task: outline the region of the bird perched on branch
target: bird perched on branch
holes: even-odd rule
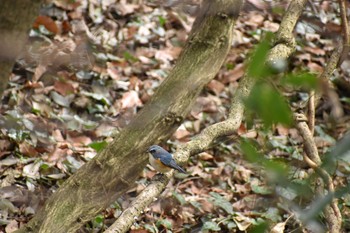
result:
[[[186,173],[186,171],[181,167],[177,164],[173,157],[173,155],[161,147],[157,145],[153,145],[146,151],[149,152],[149,160],[150,164],[154,167],[154,169],[161,173],[164,173],[169,171],[172,169],[170,168],[175,169],[182,173]]]

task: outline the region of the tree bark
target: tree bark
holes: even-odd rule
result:
[[[243,78],[240,82],[239,87],[232,98],[229,114],[227,119],[209,126],[203,130],[200,134],[195,137],[190,141],[179,148],[174,154],[174,158],[180,158],[181,161],[186,161],[190,156],[201,152],[209,148],[212,142],[219,137],[226,136],[234,133],[240,125],[243,118],[244,108],[244,101],[249,95],[253,86],[254,86],[256,79],[245,74]],[[127,231],[133,223],[135,218],[137,218],[145,208],[157,198],[166,187],[174,173],[172,172],[155,176],[150,184],[138,195],[130,205],[104,233],[122,233]],[[277,62],[281,60],[287,60],[295,50],[295,42],[293,36],[293,30],[303,10],[307,0],[293,0],[290,4],[283,18],[278,32],[276,33],[275,44],[268,53],[267,61],[271,63]]]
[[[117,135],[113,141],[100,153],[92,160],[86,164],[64,183],[52,196],[45,205],[26,226],[16,232],[52,232],[59,233],[76,232],[85,222],[90,220],[132,186],[147,162],[146,148],[170,137],[189,112],[196,98],[202,89],[215,75],[222,65],[231,46],[233,25],[240,12],[243,0],[205,0],[200,13],[195,22],[186,44],[174,68],[158,89],[150,101],[127,127]]]
[[[20,53],[26,41],[27,36],[30,28],[36,17],[39,13],[40,8],[41,0],[0,0],[0,61],[0,95],[1,97],[7,85],[9,77],[11,73],[14,64],[17,57]]]

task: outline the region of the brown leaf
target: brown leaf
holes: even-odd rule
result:
[[[321,56],[325,55],[325,51],[322,49],[318,47],[311,47],[308,46],[304,47],[304,50],[308,52],[312,53],[316,55]]]
[[[119,80],[121,75],[119,70],[117,64],[116,64],[112,62],[107,62],[107,72],[111,78],[115,80]]]
[[[20,153],[22,153],[24,155],[31,157],[36,157],[38,155],[38,151],[31,145],[25,141],[19,144],[19,149]]]
[[[211,213],[212,213],[214,209],[214,207],[212,203],[208,201],[210,199],[206,199],[202,198],[204,199],[198,200],[198,201],[201,205],[202,208],[200,209],[203,210],[204,212]]]
[[[268,21],[264,21],[264,27],[267,31],[276,32],[277,32],[277,31],[279,28],[279,24],[274,22]]]
[[[14,232],[20,228],[18,227],[19,225],[17,221],[15,220],[11,220],[7,225],[5,229],[6,233],[10,233]]]
[[[276,127],[276,129],[279,135],[286,136],[288,136],[289,133],[289,129],[280,124],[279,123]]]
[[[122,16],[124,16],[134,13],[134,11],[140,7],[140,5],[132,4],[128,4],[124,2],[125,3],[116,4],[115,6],[115,10],[117,11],[116,13]]]
[[[8,150],[11,145],[11,143],[7,140],[0,140],[0,151],[3,151]]]
[[[54,86],[55,91],[59,93],[64,96],[68,95],[66,94],[71,94],[75,92],[75,89],[71,83],[62,81],[55,81]]]
[[[222,83],[216,80],[211,80],[209,84],[207,86],[210,90],[214,92],[217,96],[221,94],[220,93],[224,91],[225,87],[226,86]]]
[[[64,140],[63,136],[60,130],[59,129],[55,129],[52,133],[52,135],[55,141],[58,142],[63,142]]]
[[[34,73],[33,80],[35,82],[37,82],[40,78],[47,70],[47,66],[46,64],[42,64],[40,63],[36,68]]]
[[[174,137],[179,140],[182,139],[186,138],[190,135],[192,134],[182,125],[176,130],[175,134],[174,132]]]
[[[253,5],[257,8],[261,10],[265,10],[269,8],[268,7],[267,3],[264,2],[260,0],[248,0],[249,3]]]
[[[233,70],[229,72],[228,77],[229,75],[229,82],[234,82],[241,78],[244,74],[245,70],[244,72],[244,65],[242,64],[238,64],[238,66],[237,64]]]
[[[124,93],[122,97],[121,104],[121,109],[124,109],[138,107],[142,106],[142,103],[139,97],[137,92],[133,90],[130,91],[125,93]]]
[[[92,142],[91,138],[84,135],[76,136],[71,136],[69,133],[67,136],[67,141],[72,142],[73,145],[76,146],[88,145],[89,144]]]
[[[214,157],[210,154],[206,152],[201,152],[203,153],[198,154],[198,158],[201,160],[208,161],[209,160],[213,160]]]
[[[309,71],[319,73],[323,72],[323,67],[320,65],[316,63],[310,61],[307,65],[307,67],[311,70]]]
[[[150,231],[143,229],[133,229],[135,230],[131,230],[128,232],[133,233],[147,233]]]
[[[39,16],[38,16],[34,23],[33,27],[34,29],[38,29],[40,25],[43,25],[46,29],[54,34],[58,34],[59,30],[54,20],[47,16],[41,15]]]
[[[57,162],[57,161],[65,159],[65,157],[69,154],[71,154],[71,150],[67,148],[62,149],[57,147],[49,154],[48,158],[48,162]]]
[[[250,13],[254,15],[251,17],[246,21],[245,22],[246,25],[253,26],[257,28],[258,27],[262,25],[264,21],[265,18],[264,17],[262,14],[258,14],[257,12],[252,12]]]

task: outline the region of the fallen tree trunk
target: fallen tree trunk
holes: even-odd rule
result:
[[[16,232],[53,232],[57,233],[76,232],[85,222],[90,220],[119,197],[123,193],[133,186],[135,181],[147,162],[146,148],[152,144],[165,140],[176,130],[190,110],[196,98],[202,89],[215,75],[222,65],[231,46],[233,25],[240,12],[243,0],[205,0],[201,10],[194,24],[186,44],[174,68],[158,89],[150,101],[127,127],[100,153],[96,157],[81,168],[60,187],[28,224]]]

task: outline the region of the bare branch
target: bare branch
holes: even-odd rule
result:
[[[333,193],[335,191],[332,179],[327,171],[321,167],[321,160],[319,156],[317,148],[311,132],[308,126],[304,120],[306,120],[305,116],[301,114],[295,114],[295,118],[297,122],[297,128],[301,135],[304,140],[304,145],[306,153],[303,156],[306,163],[317,172],[323,180],[326,185],[327,191]],[[341,214],[337,204],[338,203],[337,199],[333,199],[330,205],[326,207],[324,212],[326,217],[326,221],[328,222],[330,233],[336,233],[340,232],[342,220]]]
[[[343,33],[344,43],[344,47],[341,58],[340,58],[338,66],[339,65],[345,60],[345,59],[348,55],[350,48],[350,31],[347,14],[347,1],[345,0],[338,0],[340,7],[340,12],[342,21]]]

